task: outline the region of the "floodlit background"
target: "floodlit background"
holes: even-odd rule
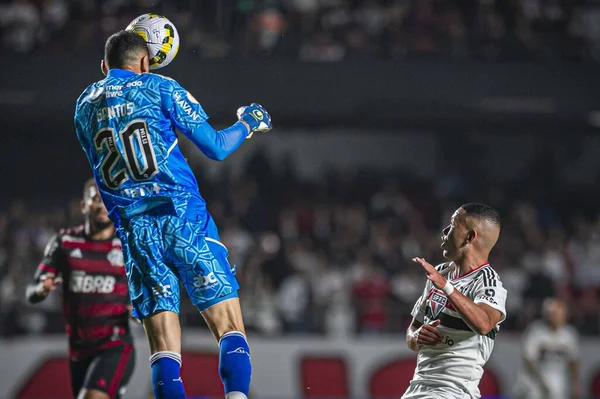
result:
[[[89,83],[102,78],[99,66],[105,39],[143,12],[157,12],[170,18],[180,31],[181,50],[173,63],[159,72],[176,79],[201,102],[215,126],[224,127],[235,121],[236,107],[256,100],[272,112],[274,131],[256,136],[222,164],[207,160],[185,140],[182,145],[237,269],[246,321],[253,349],[253,399],[348,398],[399,398],[412,375],[415,356],[405,348],[404,335],[414,301],[422,291],[425,275],[409,259],[416,255],[440,263],[439,237],[453,210],[466,201],[485,202],[499,209],[504,220],[503,232],[490,260],[509,292],[507,314],[480,389],[486,397],[508,397],[521,368],[521,332],[540,315],[541,300],[554,295],[565,299],[570,305],[571,323],[582,336],[581,364],[584,398],[600,397],[600,136],[600,2],[591,0],[137,0],[1,0],[0,5],[0,384],[1,398],[44,399],[69,397],[65,331],[59,294],[36,306],[27,305],[24,295],[48,239],[56,229],[80,223],[78,196],[90,170],[73,131],[74,100]],[[218,397],[221,389],[215,367],[217,349],[198,313],[186,302],[182,308],[184,328],[184,379],[192,397]],[[148,351],[140,327],[133,327],[138,339],[138,364],[127,398],[150,397]]]

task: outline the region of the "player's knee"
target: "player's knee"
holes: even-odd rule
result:
[[[177,313],[169,311],[161,311],[148,316],[143,319],[143,325],[147,335],[148,340],[152,353],[162,352],[163,351],[180,353],[181,349],[181,345],[179,321],[179,316]]]
[[[225,389],[225,393],[234,392],[240,392],[248,396],[251,377],[251,363],[249,346],[245,336],[240,332],[236,331],[232,331],[223,335],[219,341],[220,351],[219,373]]]
[[[238,298],[232,298],[218,303],[203,311],[202,310],[202,315],[213,333],[219,340],[229,332],[240,332],[244,335],[244,326],[241,308]]]

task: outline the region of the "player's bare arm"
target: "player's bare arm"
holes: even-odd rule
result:
[[[525,369],[529,375],[538,385],[545,395],[548,395],[550,391],[547,383],[540,372],[535,360],[526,357],[524,360]]]
[[[500,320],[502,316],[501,312],[486,304],[481,303],[477,304],[465,296],[457,290],[452,289],[451,293],[445,292],[448,298],[466,323],[477,333],[481,335],[485,335],[489,333]],[[448,282],[446,278],[439,273],[432,265],[422,258],[413,258],[413,261],[422,266],[427,275],[427,279],[430,280],[437,289],[444,290]]]

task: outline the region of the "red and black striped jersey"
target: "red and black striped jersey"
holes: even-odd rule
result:
[[[89,239],[83,226],[62,230],[50,240],[45,250],[44,257],[37,270],[35,278],[36,285],[44,275],[62,276],[63,280],[63,303],[71,358],[79,358],[103,349],[131,342],[129,326],[129,297],[127,287],[127,281],[120,241],[116,237],[101,241]]]

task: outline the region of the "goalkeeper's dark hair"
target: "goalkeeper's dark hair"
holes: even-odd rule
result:
[[[144,39],[139,35],[133,32],[125,31],[119,31],[108,38],[105,45],[105,52],[104,56],[109,68],[122,68],[130,64],[135,63],[139,60],[140,54],[149,55],[147,45]]]
[[[468,216],[470,216],[485,220],[499,227],[501,226],[501,219],[499,213],[492,207],[484,204],[478,203],[468,203],[461,206],[460,208],[464,210]]]

